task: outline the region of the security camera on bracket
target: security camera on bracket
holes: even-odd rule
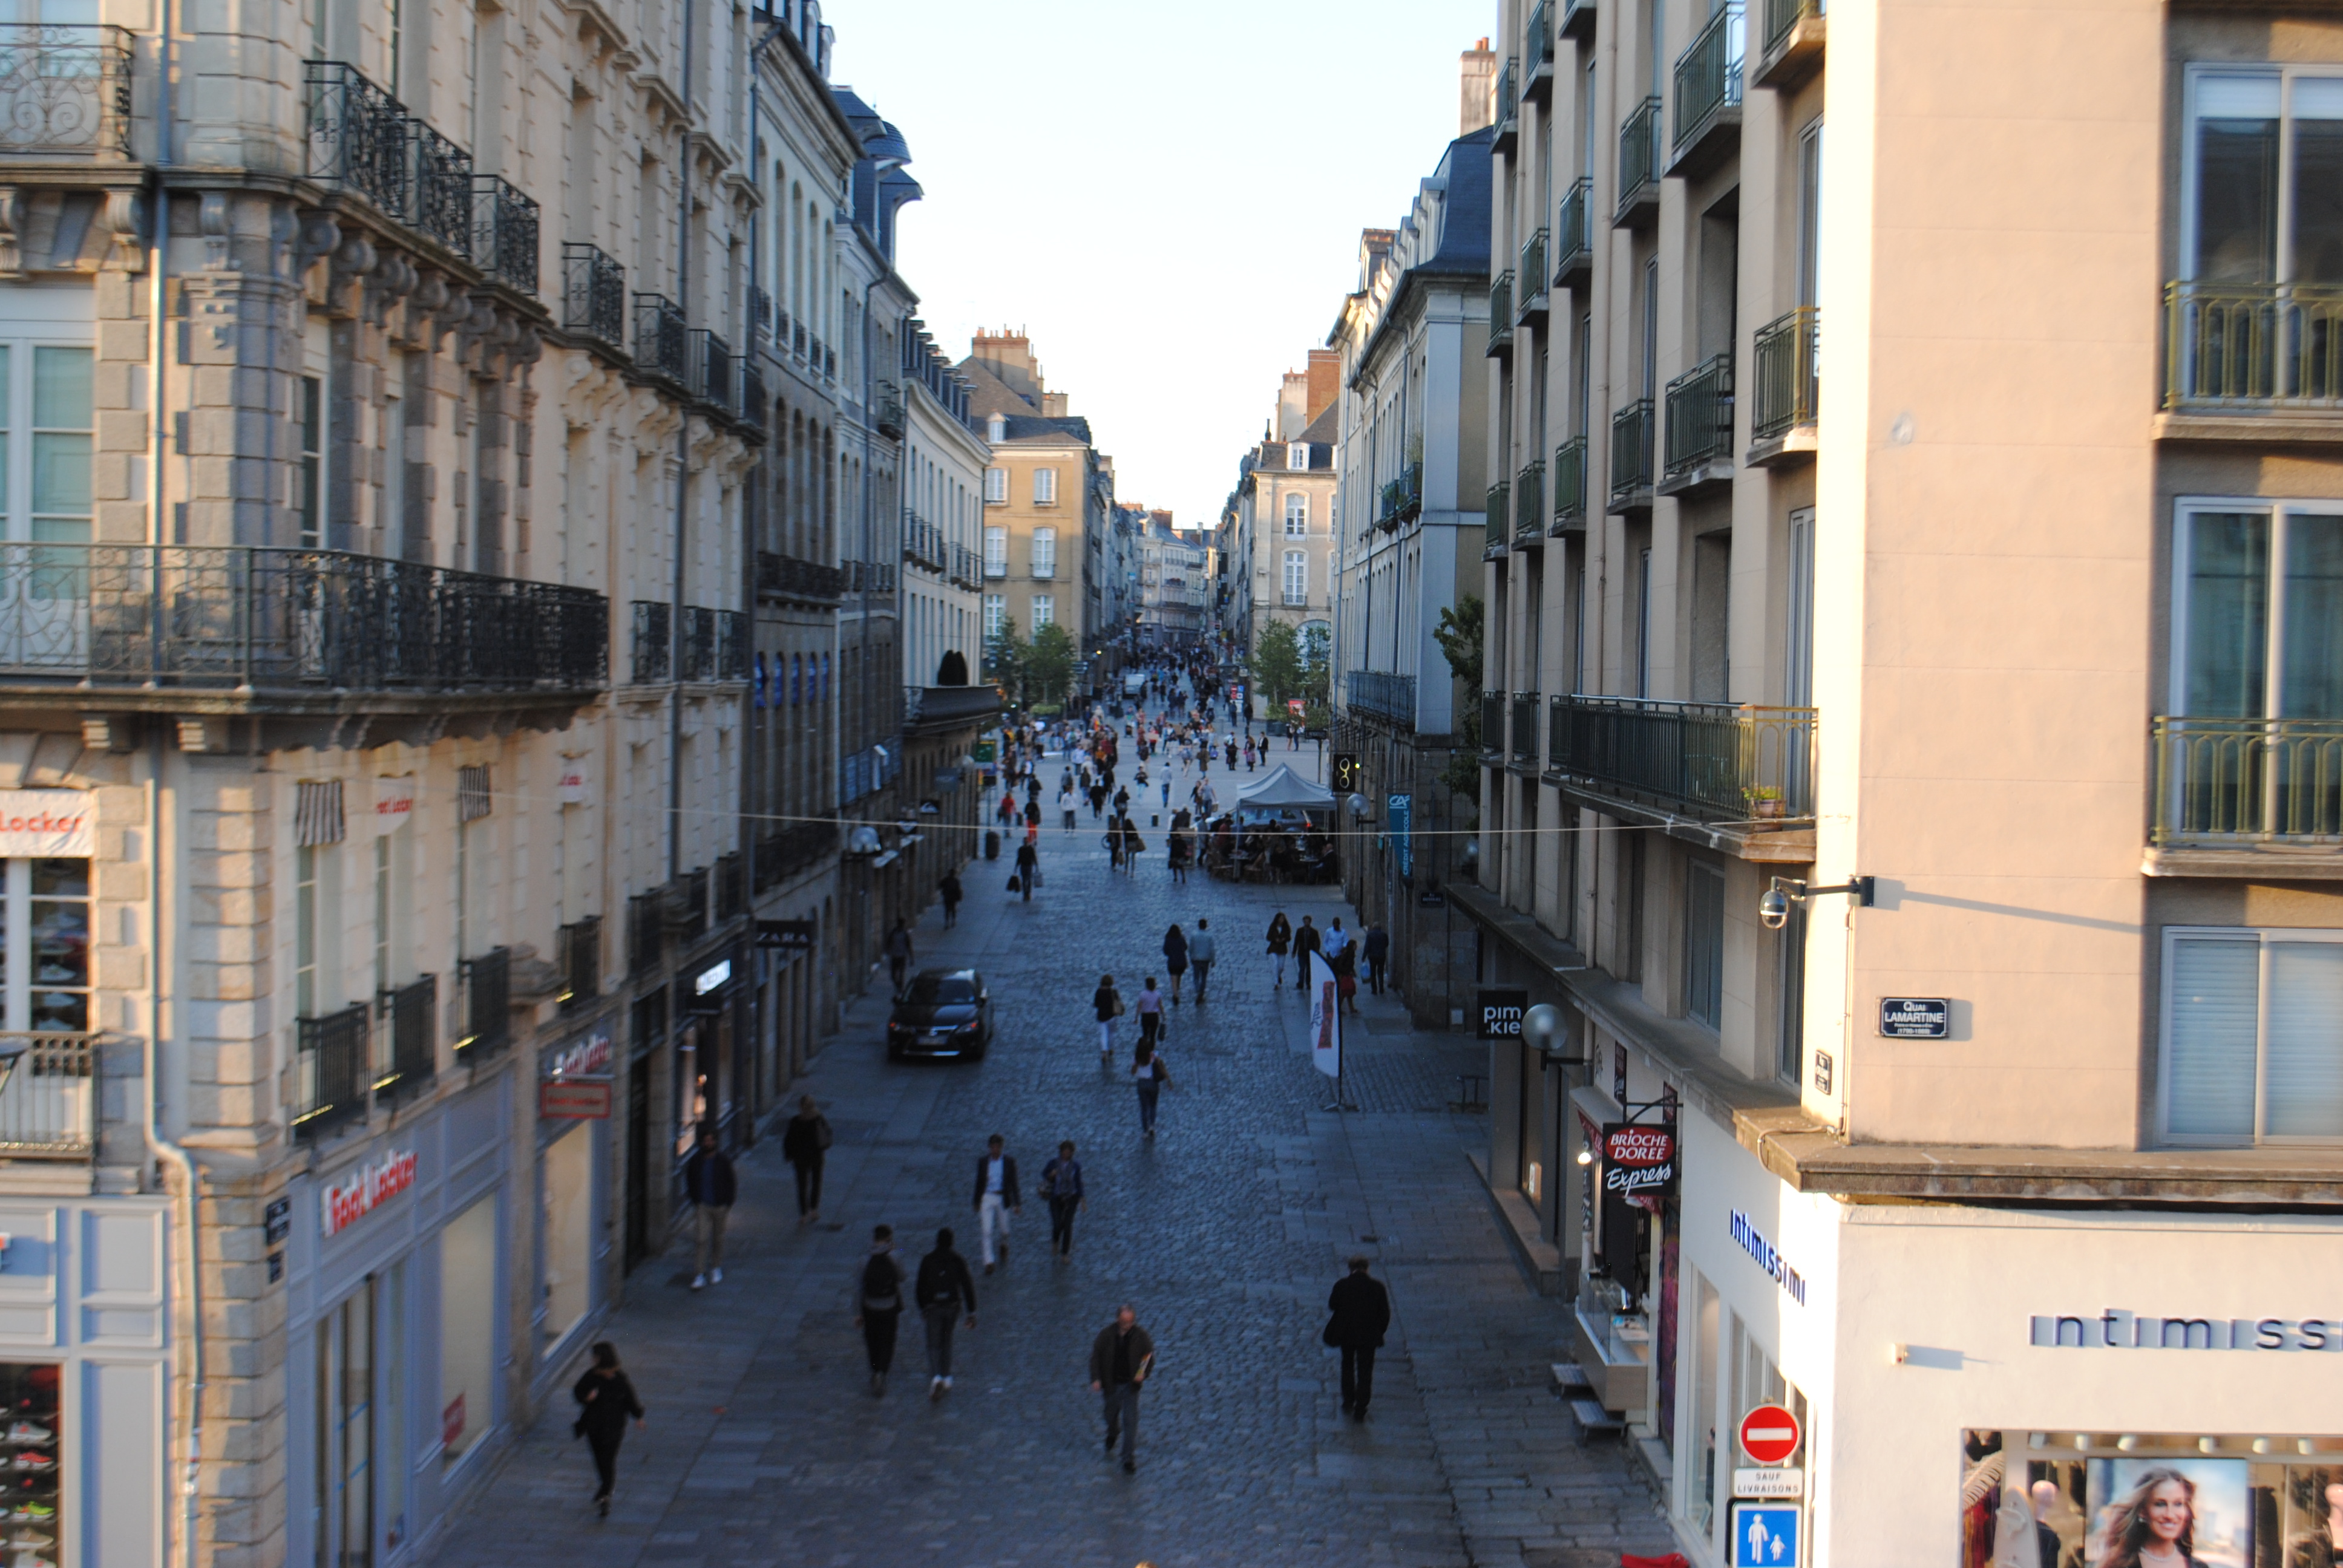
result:
[[[1857,875],[1843,885],[1813,887],[1799,879],[1774,876],[1768,889],[1760,898],[1758,913],[1761,923],[1767,930],[1779,930],[1786,925],[1792,902],[1802,903],[1813,897],[1835,894],[1852,894],[1858,908],[1874,906],[1875,877]]]

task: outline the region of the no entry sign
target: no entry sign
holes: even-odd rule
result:
[[[1781,1464],[1796,1451],[1800,1434],[1798,1423],[1793,1413],[1779,1405],[1766,1404],[1755,1408],[1743,1418],[1739,1427],[1739,1440],[1744,1450],[1760,1465],[1770,1466]]]

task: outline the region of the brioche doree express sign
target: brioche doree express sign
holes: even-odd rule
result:
[[[324,1235],[330,1239],[393,1198],[410,1190],[415,1183],[418,1156],[412,1151],[387,1151],[378,1161],[356,1170],[346,1183],[331,1184],[324,1189],[321,1211]]]
[[[1613,1123],[1602,1131],[1605,1190],[1627,1195],[1659,1196],[1673,1191],[1675,1182],[1675,1135],[1673,1129],[1662,1126]]]
[[[86,858],[94,854],[94,795],[88,791],[69,789],[21,789],[0,791],[0,858]]]

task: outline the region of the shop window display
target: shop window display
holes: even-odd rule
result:
[[[547,1146],[543,1158],[544,1256],[542,1352],[551,1355],[570,1330],[585,1316],[590,1305],[593,1128],[581,1122]]]
[[[58,1468],[63,1435],[59,1399],[62,1382],[60,1367],[46,1363],[0,1363],[0,1504],[5,1504],[5,1538],[14,1568],[32,1568],[61,1559],[56,1543],[62,1537]]]
[[[471,1452],[494,1423],[497,1222],[496,1200],[492,1193],[478,1200],[447,1225],[440,1238],[441,1377],[440,1419],[443,1462],[451,1466]]]

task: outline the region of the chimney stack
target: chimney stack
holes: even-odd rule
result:
[[[1493,90],[1497,71],[1496,57],[1485,36],[1460,56],[1460,136],[1494,123]]]

